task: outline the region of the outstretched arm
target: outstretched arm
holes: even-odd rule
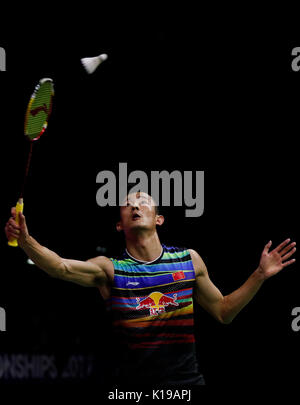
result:
[[[270,253],[271,241],[266,245],[262,253],[259,265],[258,267],[241,287],[230,294],[225,296],[220,292],[210,279],[205,264],[197,252],[190,250],[196,274],[196,280],[195,299],[201,306],[222,323],[230,323],[235,317],[252,299],[263,284],[265,280],[276,274],[284,268],[295,261],[295,259],[288,260],[296,251],[295,242],[291,243],[288,238]]]
[[[110,283],[107,275],[111,270],[112,263],[107,257],[100,257],[84,261],[72,260],[63,258],[47,248],[41,245],[31,236],[29,234],[26,223],[25,216],[21,213],[19,213],[19,225],[16,224],[15,219],[16,213],[14,208],[12,208],[12,216],[7,223],[5,229],[6,235],[8,239],[14,238],[18,239],[18,243],[19,245],[34,263],[48,274],[53,277],[73,282],[80,285],[90,287],[101,286]]]

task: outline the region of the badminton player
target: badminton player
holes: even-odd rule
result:
[[[97,257],[84,261],[80,261],[63,258],[38,243],[30,234],[23,213],[19,214],[19,226],[15,221],[15,209],[12,207],[12,216],[8,221],[5,228],[7,239],[17,238],[19,245],[33,262],[52,277],[76,283],[83,286],[98,288],[111,314],[115,332],[119,340],[114,350],[116,365],[113,382],[134,385],[139,384],[147,384],[163,386],[192,386],[205,384],[203,377],[199,371],[196,356],[195,347],[193,307],[193,298],[218,321],[224,324],[230,323],[241,310],[254,296],[265,281],[296,260],[290,258],[294,253],[296,244],[288,239],[271,251],[271,240],[264,248],[257,268],[239,289],[224,297],[210,279],[206,266],[197,252],[191,249],[166,246],[161,244],[156,227],[163,226],[164,220],[152,198],[147,193],[139,192],[127,196],[126,204],[120,207],[120,219],[116,226],[117,230],[125,234],[126,248],[122,256],[118,258]]]

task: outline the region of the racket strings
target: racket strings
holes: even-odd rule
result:
[[[32,155],[33,145],[33,141],[37,140],[43,134],[47,127],[47,122],[52,109],[52,99],[54,94],[53,83],[52,79],[42,79],[36,87],[34,92],[32,95],[26,112],[24,128],[25,130],[25,134],[30,141],[30,147],[27,159],[24,178],[22,186],[21,195],[22,199],[24,195],[25,186],[27,179]]]
[[[37,140],[47,127],[47,121],[51,111],[52,105],[53,87],[52,82],[45,82],[40,85],[33,95],[29,104],[26,116],[25,125],[25,134],[32,140]]]

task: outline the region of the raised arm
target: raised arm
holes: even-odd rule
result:
[[[228,295],[224,296],[212,282],[209,277],[206,266],[198,253],[193,250],[189,251],[191,255],[196,275],[195,299],[201,306],[222,323],[230,323],[236,316],[252,299],[266,280],[276,274],[284,268],[296,261],[290,258],[296,251],[295,242],[290,243],[290,239],[288,239],[270,252],[271,241],[266,245],[262,253],[258,268],[254,271],[242,286]]]
[[[15,221],[16,213],[14,208],[12,208],[12,216],[7,223],[5,227],[5,232],[8,239],[16,238],[19,245],[33,262],[41,269],[51,276],[60,279],[73,282],[82,286],[91,287],[97,287],[109,284],[109,275],[112,275],[113,267],[112,262],[104,256],[84,261],[73,260],[62,258],[54,252],[39,244],[33,237],[29,235],[28,229],[26,223],[25,217],[21,212],[19,215],[19,226]]]

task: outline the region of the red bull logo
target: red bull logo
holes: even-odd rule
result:
[[[141,300],[140,298],[136,298],[138,305],[136,308],[138,310],[144,309],[146,308],[150,310],[150,316],[157,315],[163,312],[165,312],[165,307],[169,305],[177,306],[180,305],[176,302],[177,298],[177,294],[173,294],[173,298],[159,292],[154,292],[145,298]]]

